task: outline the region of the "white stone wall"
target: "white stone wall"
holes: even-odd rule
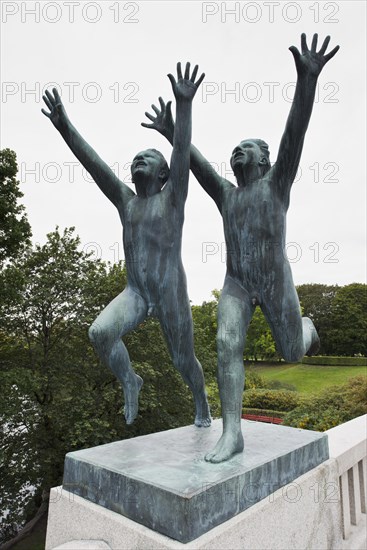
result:
[[[352,550],[359,548],[363,550],[367,548],[366,504],[367,484],[367,469],[366,465],[367,445],[366,439],[367,429],[367,415],[364,415],[327,431],[329,444],[330,458],[335,460],[338,472],[341,514],[344,544],[343,548],[348,548]],[[358,545],[361,538],[361,546]]]

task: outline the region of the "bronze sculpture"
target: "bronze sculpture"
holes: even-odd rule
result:
[[[305,136],[312,110],[318,76],[324,66],[338,51],[339,45],[324,56],[331,37],[326,37],[320,50],[316,51],[318,36],[314,35],[310,50],[307,46],[306,35],[301,34],[301,54],[295,46],[289,48],[294,58],[298,76],[295,94],[275,165],[270,165],[268,145],[261,139],[245,139],[232,151],[231,164],[238,186],[234,185],[217,174],[214,169],[195,147],[191,146],[190,167],[198,181],[215,202],[222,216],[227,250],[227,271],[218,306],[218,380],[223,420],[223,433],[214,450],[206,455],[206,461],[221,462],[242,451],[244,444],[241,428],[242,398],[244,379],[243,351],[247,330],[256,306],[260,306],[270,326],[279,351],[287,362],[298,362],[306,353],[311,355],[318,351],[319,339],[312,321],[308,318],[302,318],[297,293],[294,285],[290,266],[285,253],[286,235],[286,215],[289,205],[291,187],[297,172]],[[166,105],[160,97],[160,109],[154,108],[156,116],[146,113],[152,124],[142,123],[144,127],[156,129],[172,143],[174,138],[175,129],[171,113],[170,102]]]
[[[206,395],[202,368],[194,353],[192,318],[190,304],[187,293],[186,278],[181,258],[182,229],[184,220],[184,210],[188,189],[190,162],[191,121],[192,100],[205,75],[203,74],[196,80],[198,65],[194,68],[190,77],[190,63],[186,64],[184,77],[179,62],[177,68],[177,82],[172,74],[168,75],[177,104],[177,119],[170,168],[160,152],[150,149],[136,154],[131,167],[132,179],[136,188],[136,194],[120,180],[77,131],[68,118],[57,90],[46,91],[43,98],[50,112],[41,109],[60,133],[77,158],[88,171],[102,191],[118,210],[122,225],[128,283],[126,288],[104,309],[90,328],[89,336],[99,356],[111,369],[122,384],[125,401],[125,416],[127,424],[132,424],[138,412],[138,397],[143,381],[132,369],[128,352],[120,337],[131,331],[149,315],[159,319],[174,364],[193,393],[196,410],[195,425],[207,427],[212,423]]]

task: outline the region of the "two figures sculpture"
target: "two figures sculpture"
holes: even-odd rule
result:
[[[227,252],[227,269],[218,307],[218,380],[223,420],[223,433],[215,448],[204,457],[208,461],[222,463],[243,450],[244,442],[240,424],[245,374],[243,356],[246,334],[256,307],[260,306],[270,327],[278,349],[286,361],[297,362],[306,354],[312,355],[318,351],[319,339],[312,320],[301,317],[300,306],[289,263],[285,255],[286,233],[286,216],[289,205],[291,187],[298,169],[305,135],[313,107],[318,76],[325,65],[338,51],[338,46],[326,54],[330,36],[325,39],[318,52],[316,33],[309,49],[303,33],[301,39],[301,52],[294,46],[289,48],[294,57],[297,73],[296,90],[275,163],[271,166],[268,146],[262,139],[245,139],[234,148],[230,161],[237,185],[233,184],[220,176],[191,142],[192,102],[205,74],[197,78],[198,66],[191,71],[189,62],[182,73],[181,63],[177,63],[177,78],[168,74],[176,102],[176,118],[174,123],[170,104],[159,98],[160,109],[152,105],[154,114],[145,113],[151,123],[141,123],[144,127],[155,129],[170,141],[173,148],[169,166],[160,151],[149,149],[139,153],[132,159],[131,172],[136,194],[121,181],[78,132],[69,119],[57,90],[45,92],[44,100],[49,110],[42,110],[62,136],[72,151],[107,197],[116,206],[122,225],[128,285],[100,314],[90,328],[89,336],[101,360],[108,365],[123,386],[126,423],[131,424],[138,414],[138,398],[143,382],[132,368],[127,349],[121,339],[150,315],[159,320],[174,365],[193,394],[196,409],[195,426],[209,428],[211,420],[202,367],[195,355],[192,317],[181,253],[182,234],[190,168],[200,184],[215,202],[222,216]]]

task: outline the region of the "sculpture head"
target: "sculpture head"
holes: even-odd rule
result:
[[[169,175],[169,167],[163,155],[158,151],[154,149],[148,149],[138,153],[134,158],[131,167],[132,182],[136,185],[138,194],[149,195],[159,191],[163,186],[167,180]]]
[[[233,150],[230,161],[231,166],[237,179],[243,174],[243,171],[251,166],[258,169],[260,177],[264,176],[271,166],[270,161],[270,156],[268,144],[264,141],[260,139],[247,139],[240,142],[240,144]]]

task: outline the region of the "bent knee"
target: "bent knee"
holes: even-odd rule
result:
[[[89,327],[88,332],[88,334],[90,342],[92,343],[94,347],[99,347],[106,344],[108,342],[109,338],[108,331],[107,331],[101,326],[96,323],[94,323]]]

